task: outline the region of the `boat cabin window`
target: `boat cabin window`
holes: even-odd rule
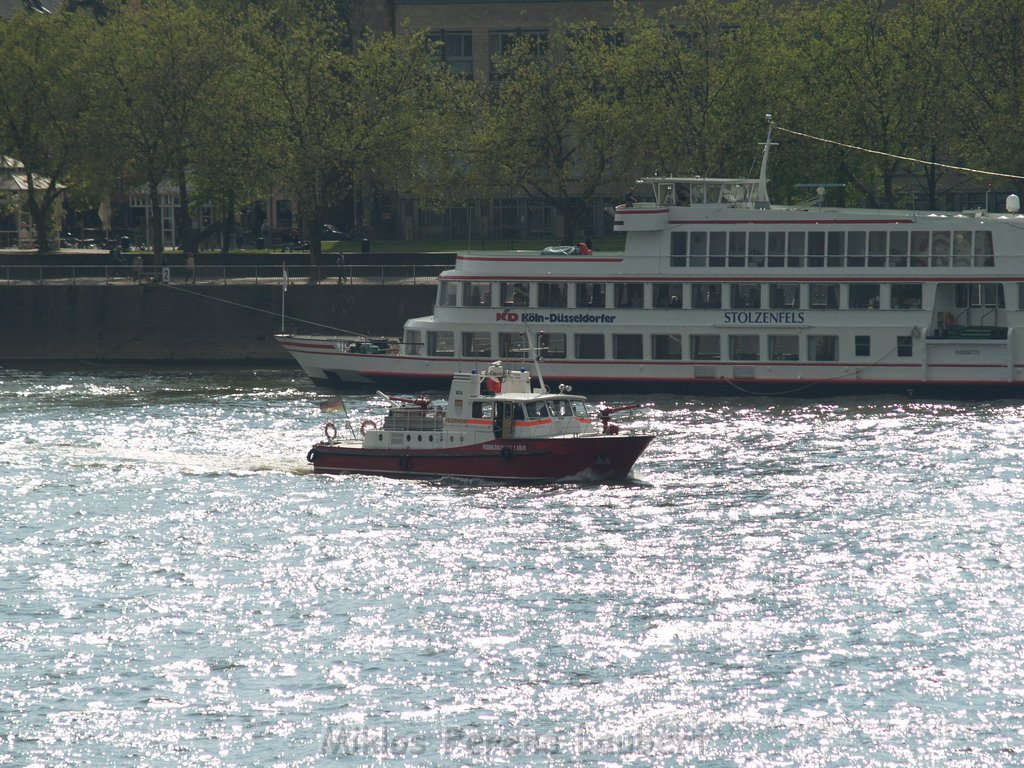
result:
[[[543,307],[562,308],[567,307],[567,303],[568,287],[567,283],[553,283],[543,282],[539,284],[538,301],[538,306]]]
[[[992,267],[994,264],[992,233],[988,231],[980,231],[975,233],[974,244],[975,266]]]
[[[473,281],[464,284],[464,305],[468,307],[488,307],[492,306],[492,284],[489,282],[483,282]]]
[[[691,304],[694,309],[720,309],[722,305],[722,285],[715,283],[694,283],[691,287]]]
[[[868,357],[871,353],[871,337],[868,335],[857,335],[854,337],[855,345],[855,355],[859,357]]]
[[[581,308],[606,308],[606,287],[604,283],[578,283],[576,286],[576,307]]]
[[[466,357],[477,357],[492,358],[491,345],[491,334],[488,332],[462,332],[462,355]]]
[[[652,358],[658,360],[682,360],[682,336],[679,334],[652,334],[651,338]]]
[[[897,336],[897,357],[911,357],[913,354],[913,336]]]
[[[973,248],[973,231],[958,231],[953,233],[952,249],[953,255],[952,266],[957,267],[970,267],[972,263],[971,257]]]
[[[738,335],[728,335],[730,360],[737,361],[748,361],[760,359],[760,336],[749,334]]]
[[[446,280],[441,280],[438,286],[438,295],[437,302],[439,306],[456,306],[457,300],[457,294],[458,284],[452,281]]]
[[[529,306],[529,283],[525,282],[503,282],[501,285],[501,302],[502,306],[513,306],[522,307]]]
[[[526,404],[526,410],[527,416],[531,419],[538,419],[549,418],[551,414],[549,413],[547,403],[542,401],[540,402],[530,402]]]
[[[731,285],[730,307],[736,309],[761,308],[761,285],[756,283],[739,283]]]
[[[707,192],[705,184],[693,184],[690,188],[690,199],[692,203],[698,204],[705,203],[707,199]]]
[[[589,414],[586,403],[581,401],[571,401],[571,405],[573,413],[577,418],[588,418]]]
[[[615,308],[644,308],[644,285],[641,283],[614,283],[615,297]]]
[[[526,335],[522,332],[499,332],[498,337],[498,347],[499,351],[498,356],[505,359],[516,360],[526,359],[530,356],[529,345]]]
[[[612,353],[614,359],[643,359],[643,336],[640,334],[612,334]]]
[[[541,358],[554,359],[566,359],[566,333],[538,333],[537,340],[539,349],[538,354]]]
[[[714,231],[709,233],[709,246],[708,250],[709,258],[708,266],[725,266],[725,260],[727,241],[727,233],[723,231]]]
[[[849,309],[878,309],[880,306],[880,284],[874,283],[855,283],[850,285],[849,294]]]
[[[922,298],[923,292],[921,284],[916,284],[909,283],[905,284],[895,284],[891,285],[891,292],[890,304],[892,309],[920,309],[922,306]]]
[[[716,334],[692,334],[690,337],[690,349],[691,359],[696,360],[719,360],[721,356],[720,341],[720,337]]]
[[[769,285],[769,308],[774,309],[798,309],[801,307],[800,298],[800,284],[785,283],[783,284],[773,284]]]
[[[834,283],[811,283],[809,286],[809,306],[813,309],[838,309],[839,305],[839,285]]]
[[[454,356],[454,333],[450,331],[427,331],[427,356],[450,357]]]
[[[404,354],[411,355],[417,355],[422,354],[423,350],[422,332],[415,330],[405,330],[404,334],[403,343]]]
[[[578,359],[605,359],[605,338],[603,334],[575,334],[575,357]]]
[[[656,308],[683,308],[683,295],[684,283],[658,283],[654,285],[653,294],[653,306]]]
[[[767,337],[768,347],[768,359],[776,361],[791,361],[799,359],[799,336],[795,335],[770,335]]]
[[[493,401],[488,400],[486,401],[476,401],[472,403],[471,413],[472,418],[481,419],[491,419],[493,416]]]
[[[979,307],[995,307],[1002,308],[1006,306],[1002,284],[980,283],[971,284],[955,284],[955,304],[956,308]]]
[[[929,242],[929,232],[925,231],[915,231],[911,233],[910,244],[911,248],[909,265],[912,267],[923,267],[928,266]]]
[[[834,361],[838,360],[838,336],[832,335],[808,335],[808,359],[812,361]]]

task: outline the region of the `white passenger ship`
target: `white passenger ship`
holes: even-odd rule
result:
[[[434,315],[406,321],[403,339],[385,350],[365,340],[324,336],[283,335],[278,338],[310,377],[323,386],[384,385],[405,390],[444,388],[456,372],[482,368],[495,359],[528,359],[525,330],[539,337],[547,379],[564,383],[585,382],[588,391],[807,394],[889,391],[977,396],[1024,395],[1024,221],[1016,194],[1008,196],[1006,213],[885,211],[820,206],[772,206],[766,192],[770,129],[757,179],[644,178],[652,201],[626,203],[615,208],[615,230],[628,233],[623,253],[491,252],[459,254],[455,268],[440,275]]]

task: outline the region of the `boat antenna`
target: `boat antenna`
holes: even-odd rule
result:
[[[758,181],[757,202],[769,203],[767,185],[767,174],[770,150],[771,146],[777,146],[777,143],[772,143],[771,138],[774,126],[772,115],[768,112],[765,117],[768,128],[766,140],[762,143],[763,149],[759,177]]]
[[[545,392],[548,392],[541,369],[539,353],[542,351],[540,347],[535,346],[531,332],[524,328],[524,333],[527,340],[527,348],[523,351],[529,354],[529,358],[533,363],[535,367],[540,388]]]

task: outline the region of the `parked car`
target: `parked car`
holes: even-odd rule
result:
[[[321,232],[321,240],[346,240],[350,239],[349,234],[340,230],[332,224],[323,224]]]

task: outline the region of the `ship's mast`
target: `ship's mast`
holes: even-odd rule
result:
[[[768,126],[768,131],[766,140],[763,144],[763,150],[758,185],[757,198],[756,202],[768,204],[769,200],[767,186],[767,173],[770,150],[771,146],[778,146],[771,141],[772,132],[774,125],[771,113],[764,115]]]

